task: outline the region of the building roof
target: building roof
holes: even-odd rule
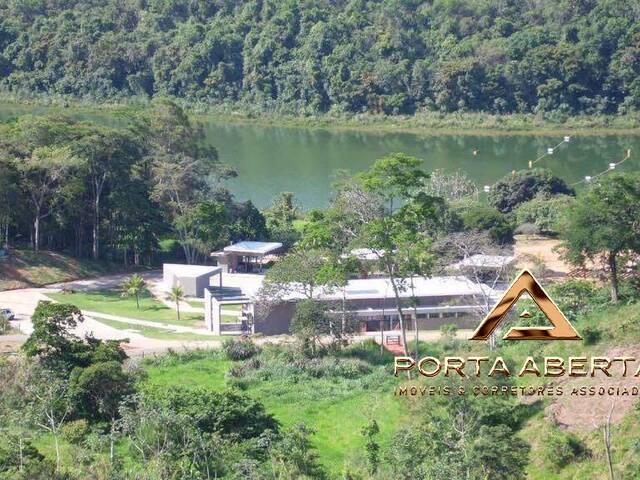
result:
[[[194,265],[178,264],[163,264],[163,270],[166,272],[170,272],[179,277],[196,277],[209,274],[212,275],[217,274],[222,272],[222,268],[215,266]]]
[[[480,295],[494,298],[499,296],[499,292],[485,284],[474,282],[463,276],[444,276],[431,278],[417,277],[413,279],[413,292],[409,280],[403,281],[404,285],[400,290],[400,297],[405,298],[413,296],[418,297],[455,297]],[[355,279],[348,282],[345,290],[346,300],[394,298],[393,286],[388,278],[370,278],[368,279]],[[335,289],[318,289],[319,293],[316,297],[322,300],[341,300],[344,296],[341,288]],[[285,297],[286,300],[295,300],[304,298],[302,290],[298,291],[294,285]]]
[[[477,254],[467,257],[451,266],[453,268],[487,268],[496,269],[503,268],[512,264],[515,260],[515,256],[488,255],[481,254]]]
[[[225,252],[246,254],[265,255],[282,248],[283,244],[279,242],[244,241],[241,241],[223,248],[224,253]]]

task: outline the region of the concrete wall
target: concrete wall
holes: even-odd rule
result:
[[[286,302],[278,305],[273,308],[266,317],[259,320],[257,318],[254,322],[254,329],[255,333],[261,333],[264,335],[276,335],[289,333],[290,324],[295,311],[295,303],[291,302]]]

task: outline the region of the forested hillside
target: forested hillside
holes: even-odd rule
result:
[[[640,3],[636,0],[386,0],[380,1],[358,0],[205,0],[0,0],[0,88],[20,94],[70,95],[99,101],[132,96],[170,95],[205,104],[246,105],[269,111],[303,114],[330,112],[412,113],[423,110],[448,111],[595,113],[626,113],[640,107]]]

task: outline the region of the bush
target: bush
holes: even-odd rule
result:
[[[591,326],[587,326],[581,329],[582,336],[584,340],[585,345],[593,345],[599,342],[602,336],[602,332],[597,327]]]
[[[146,391],[143,401],[150,408],[158,408],[193,420],[200,431],[206,433],[216,433],[223,436],[230,435],[237,438],[245,439],[257,437],[267,430],[278,431],[279,423],[268,413],[260,402],[246,395],[233,391],[221,391],[203,387],[190,388],[178,387],[165,388],[161,387],[152,387]]]
[[[89,424],[87,420],[83,419],[73,421],[69,422],[63,425],[61,432],[62,438],[70,443],[75,444],[79,444],[89,432]]]
[[[7,333],[10,329],[10,323],[7,317],[2,314],[0,314],[0,335]]]
[[[249,339],[239,339],[241,340],[228,339],[223,342],[223,346],[222,348],[227,358],[233,361],[237,361],[249,359],[259,352],[259,348]]]
[[[494,208],[483,205],[476,205],[463,212],[461,216],[465,229],[473,231],[486,231],[493,242],[500,244],[504,244],[513,242],[513,226],[507,217]]]
[[[561,195],[551,196],[544,194],[535,197],[517,207],[516,212],[516,219],[518,224],[533,224],[539,233],[556,235],[559,229],[558,225],[564,211],[573,201],[573,197],[566,195]]]
[[[544,444],[542,455],[546,465],[550,465],[553,470],[557,472],[566,466],[588,455],[588,450],[579,438],[570,432],[556,431],[546,437]]]
[[[529,201],[539,194],[554,195],[575,195],[575,191],[562,179],[551,174],[548,170],[540,169],[518,171],[515,175],[509,174],[497,183],[490,193],[488,199],[491,206],[504,213],[512,211],[521,204]]]

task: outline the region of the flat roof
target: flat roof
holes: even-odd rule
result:
[[[476,283],[463,276],[444,276],[440,277],[414,277],[412,292],[410,279],[404,279],[405,288],[400,290],[400,297],[407,298],[412,296],[421,297],[435,297],[442,296],[447,297],[472,296],[479,295],[492,297],[498,297],[499,292],[483,283]],[[372,278],[368,279],[355,279],[348,282],[345,290],[346,300],[394,298],[393,286],[388,278]],[[319,293],[316,297],[323,300],[341,300],[344,296],[341,288],[334,289],[319,289]],[[294,300],[304,298],[303,291],[299,291],[293,286],[289,295],[284,296],[288,300]]]
[[[222,268],[217,266],[194,265],[180,264],[163,264],[163,271],[169,271],[176,275],[183,277],[192,277],[204,275],[209,274],[213,275],[222,272]]]
[[[283,244],[279,242],[244,241],[241,241],[223,248],[223,252],[239,253],[252,254],[267,254],[276,250],[282,248]]]

